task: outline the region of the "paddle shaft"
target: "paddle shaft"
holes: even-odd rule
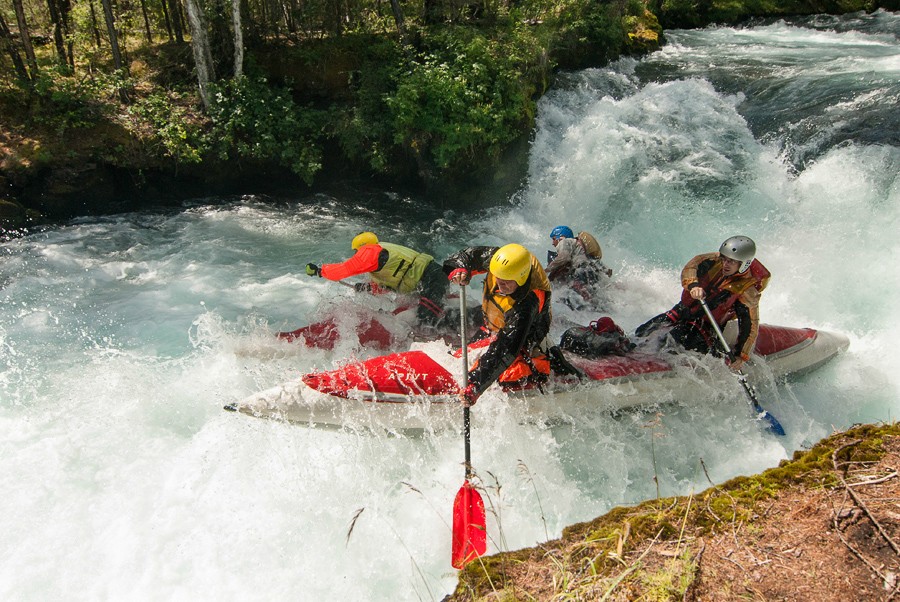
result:
[[[718,339],[724,350],[729,356],[732,354],[732,350],[726,340],[720,327],[714,318],[709,308],[704,299],[700,299],[699,301],[712,327],[716,334]]]
[[[462,371],[462,389],[465,390],[468,385],[468,368],[467,345],[468,338],[467,331],[467,319],[466,284],[460,284],[460,321],[461,343]],[[463,407],[464,430],[465,470],[465,477],[467,481],[472,475],[471,464],[470,437],[470,413],[468,405]]]
[[[784,435],[785,433],[780,423],[771,414],[761,407],[753,389],[747,381],[746,375],[740,370],[737,370],[738,380],[746,394],[750,402],[753,409],[758,413],[761,418],[765,418],[769,422],[771,430],[777,434]],[[704,299],[700,299],[699,301],[724,351],[730,356],[732,356],[732,351],[724,336],[723,332],[713,316],[709,308]]]
[[[469,407],[464,404],[465,480],[454,500],[451,563],[454,568],[461,569],[469,562],[485,554],[487,547],[487,537],[486,520],[483,499],[469,480],[474,474],[471,467],[470,448],[470,419]],[[464,390],[468,383],[467,327],[466,318],[466,285],[460,284],[461,334],[462,380]]]

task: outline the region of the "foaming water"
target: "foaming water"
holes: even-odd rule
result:
[[[565,223],[597,234],[614,275],[594,311],[555,303],[556,335],[565,325],[611,314],[627,330],[675,303],[683,262],[737,232],[753,237],[774,277],[762,300],[765,322],[830,329],[850,336],[850,351],[818,371],[783,384],[758,374],[759,393],[789,433],[777,439],[755,423],[741,391],[718,360],[702,357],[680,370],[697,385],[693,398],[673,400],[665,395],[632,412],[602,410],[608,390],[584,391],[596,409],[531,417],[519,401],[491,391],[473,408],[472,459],[488,505],[489,550],[515,549],[559,536],[564,526],[643,499],[687,493],[729,478],[765,469],[839,427],[895,419],[900,381],[897,375],[898,243],[900,149],[896,145],[898,68],[897,16],[882,14],[668,34],[673,44],[643,61],[624,60],[606,69],[572,73],[541,103],[527,185],[512,203],[476,215],[431,207],[424,201],[377,190],[283,201],[254,198],[199,201],[178,211],[82,220],[0,245],[0,438],[3,533],[0,543],[0,597],[6,599],[439,600],[455,587],[457,573],[449,566],[451,502],[464,477],[461,433],[437,427],[416,434],[311,429],[224,412],[221,406],[291,378],[377,353],[342,339],[334,350],[308,350],[272,335],[333,315],[347,332],[358,317],[387,313],[389,304],[359,299],[348,287],[305,276],[303,265],[345,258],[353,234],[372,228],[382,239],[430,250],[440,259],[461,246],[520,240],[541,256],[551,227]]]

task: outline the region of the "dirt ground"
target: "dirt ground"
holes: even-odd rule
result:
[[[760,600],[836,602],[897,599],[900,570],[900,481],[897,470],[900,465],[900,437],[885,440],[886,454],[879,462],[838,463],[839,468],[847,471],[840,486],[814,489],[797,487],[782,491],[753,525],[752,531],[735,526],[734,530],[701,542],[699,578],[684,599],[700,601]]]

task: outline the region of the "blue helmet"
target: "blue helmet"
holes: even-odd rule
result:
[[[557,226],[551,231],[550,236],[551,239],[556,238],[575,238],[574,234],[571,228],[567,226]]]

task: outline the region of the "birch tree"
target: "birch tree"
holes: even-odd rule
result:
[[[114,62],[114,66],[117,72],[126,75],[128,74],[123,61],[119,46],[114,14],[112,9],[111,0],[102,0],[103,9]],[[123,87],[119,87],[119,91],[120,100],[124,103],[129,102],[128,91]]]
[[[234,43],[234,77],[237,79],[243,77],[243,60],[244,52],[240,5],[242,0],[232,0],[232,15]]]
[[[214,66],[206,26],[204,15],[196,0],[185,0],[189,24],[191,32],[191,45],[197,73],[199,91],[204,109],[208,110],[210,105],[209,90],[209,83],[214,80]]]

